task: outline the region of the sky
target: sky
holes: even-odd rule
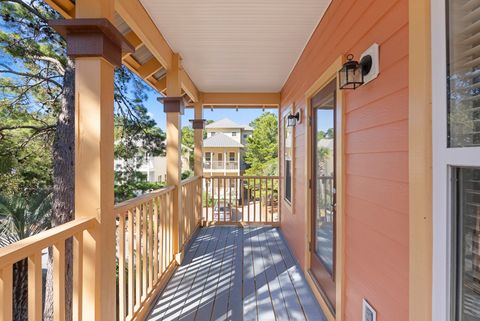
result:
[[[239,109],[238,113],[234,108],[230,109],[214,109],[212,112],[210,108],[204,108],[204,119],[217,121],[224,118],[228,118],[237,123],[243,125],[247,125],[263,113],[262,109]],[[145,105],[149,112],[149,115],[155,120],[157,124],[162,130],[166,130],[166,115],[163,110],[163,105],[157,101],[158,94],[152,91],[149,91],[149,97]],[[191,126],[189,120],[194,119],[194,110],[191,108],[186,108],[183,116],[182,114],[182,127]],[[264,112],[271,112],[277,115],[277,109],[270,109],[266,108]]]

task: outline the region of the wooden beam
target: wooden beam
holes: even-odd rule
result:
[[[180,72],[180,78],[181,86],[184,91],[189,97],[192,101],[192,102],[196,102],[195,103],[199,101],[199,94],[198,90],[193,82],[187,73],[182,69]]]
[[[162,68],[162,64],[155,58],[153,57],[148,61],[144,64],[140,66],[137,71],[138,71],[138,75],[143,79],[147,78],[154,74]]]
[[[166,77],[163,77],[159,79],[156,79],[152,77],[149,78],[145,80],[155,89],[160,93],[164,94],[167,88],[166,81]]]
[[[72,1],[68,0],[45,0],[45,2],[55,10],[61,14],[64,18],[69,19],[75,17],[75,5]]]
[[[139,37],[132,31],[128,31],[124,36],[130,43],[134,48],[136,50],[138,50],[143,44],[143,43]]]
[[[255,106],[278,107],[280,104],[280,93],[203,93],[203,105],[218,105],[227,106],[229,105],[233,107],[238,106]]]
[[[165,69],[170,69],[172,61],[173,52],[153,21],[142,5],[139,0],[117,0],[115,3],[115,8],[118,13],[129,26],[132,30],[141,40],[150,51],[155,58],[160,62]]]

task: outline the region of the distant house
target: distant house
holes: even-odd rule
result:
[[[124,160],[118,159],[114,160],[115,171],[122,171],[127,165],[136,166],[140,164],[137,171],[145,175],[148,182],[161,182],[167,180],[167,161],[165,156],[152,156],[146,153],[142,155],[138,155],[135,159],[128,161],[128,165]],[[182,156],[182,170],[184,171],[189,169],[189,159],[190,151],[186,151]]]
[[[244,160],[244,150],[248,137],[253,133],[253,128],[247,125],[241,125],[227,118],[220,120],[212,123],[206,126],[207,137],[203,142],[204,176],[239,176],[243,174],[246,168]]]

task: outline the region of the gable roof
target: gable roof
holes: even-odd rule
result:
[[[244,146],[240,143],[232,138],[222,133],[218,133],[204,140],[203,145],[203,147],[234,147],[243,148]]]
[[[228,118],[224,118],[224,119],[219,120],[207,125],[206,124],[206,129],[229,129],[231,128],[248,130],[252,130],[254,129],[247,125],[242,125],[237,123],[233,121]]]

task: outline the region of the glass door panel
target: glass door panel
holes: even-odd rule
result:
[[[328,302],[332,311],[335,310],[336,293],[335,278],[335,221],[336,199],[335,195],[336,179],[335,167],[336,159],[336,149],[335,125],[336,103],[335,99],[336,91],[336,80],[334,80],[311,99],[312,113],[312,151],[313,155],[312,168],[312,209],[311,218],[312,224],[311,257],[311,271]]]

